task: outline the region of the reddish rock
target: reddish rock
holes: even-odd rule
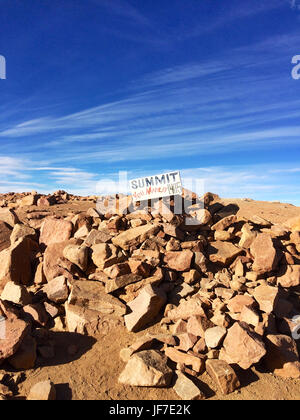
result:
[[[117,236],[112,239],[113,244],[125,250],[127,250],[131,247],[137,246],[151,236],[156,234],[160,230],[159,226],[154,225],[150,224],[145,225],[130,229],[123,232]]]
[[[0,220],[0,252],[10,247],[10,238],[12,230],[11,227],[4,222]]]
[[[179,350],[182,350],[186,352],[189,350],[191,350],[197,341],[198,340],[197,336],[194,335],[189,333],[178,334],[179,344],[177,347]]]
[[[176,226],[168,223],[163,225],[163,229],[165,234],[178,239],[182,241],[183,239],[184,241],[184,232],[183,232]]]
[[[32,239],[33,241],[36,237],[36,234],[35,229],[32,228],[26,225],[20,224],[16,224],[14,227],[10,237],[11,243],[12,244],[13,244],[19,240],[24,238],[27,237]]]
[[[127,304],[132,312],[124,317],[126,326],[128,331],[132,331],[136,332],[155,319],[158,314],[162,308],[166,301],[166,297],[164,293],[160,290],[149,285],[140,292],[137,298]]]
[[[118,252],[117,247],[111,244],[101,243],[97,244],[92,247],[92,259],[94,263],[98,268],[102,270],[111,266],[118,263],[120,259],[118,256]]]
[[[66,279],[64,276],[60,276],[52,280],[45,285],[42,290],[47,296],[50,301],[57,303],[63,303],[67,300],[69,295],[69,291],[67,286]]]
[[[0,209],[0,221],[4,222],[8,225],[12,227],[14,227],[15,224],[19,223],[19,220],[16,214],[13,210],[7,209]]]
[[[86,271],[88,264],[89,248],[83,245],[70,244],[65,247],[63,251],[63,256],[68,260],[77,266],[83,271]]]
[[[205,332],[208,328],[212,328],[214,325],[212,322],[205,317],[197,316],[191,316],[188,320],[187,325],[187,329],[188,333],[190,333],[198,337],[204,337]]]
[[[243,369],[247,370],[253,365],[257,363],[265,356],[266,352],[265,346],[260,336],[252,331],[247,324],[236,322],[228,331],[223,344],[223,348],[220,354],[220,360],[223,360],[230,364],[237,364]]]
[[[142,277],[132,273],[120,276],[113,279],[107,279],[106,283],[105,284],[105,289],[106,293],[111,293],[117,290],[125,287],[131,284],[139,282],[142,280]]]
[[[5,300],[12,303],[23,306],[28,304],[31,303],[32,299],[26,288],[22,285],[18,285],[12,282],[8,282],[5,286],[3,291],[1,295],[1,300]]]
[[[132,273],[138,275],[143,276],[141,277],[146,278],[150,276],[151,268],[151,266],[145,262],[136,260],[131,258],[128,261],[129,266]]]
[[[198,353],[206,353],[207,349],[206,345],[205,340],[204,338],[200,338],[194,346],[192,350],[193,350],[193,352],[197,354]]]
[[[25,370],[34,368],[37,356],[36,352],[37,348],[35,339],[31,335],[27,335],[22,342],[16,353],[8,359],[9,364],[16,370]]]
[[[277,303],[279,298],[278,293],[278,289],[279,288],[270,286],[261,285],[257,287],[254,290],[253,296],[258,303],[259,305],[260,310],[264,312],[269,314],[269,313],[273,312],[274,309]]]
[[[37,304],[30,304],[23,307],[23,311],[27,319],[31,322],[33,322],[43,327],[46,326],[49,320],[49,316],[45,309],[43,305],[39,303],[35,303]]]
[[[51,199],[48,198],[43,196],[44,197],[40,197],[37,201],[37,206],[40,207],[50,207],[52,203]]]
[[[255,304],[255,300],[250,296],[246,295],[238,295],[231,299],[230,299],[227,305],[228,308],[230,312],[237,313],[241,313],[243,309],[245,306],[249,306],[251,307]]]
[[[212,230],[217,231],[223,231],[238,221],[238,219],[236,215],[231,215],[222,219],[211,227]]]
[[[285,274],[277,278],[277,280],[278,284],[285,288],[295,287],[300,285],[300,265],[293,265],[291,266],[287,266],[287,268]]]
[[[210,243],[207,249],[207,252],[209,256],[210,261],[214,263],[220,263],[227,266],[228,265],[240,254],[243,250],[234,245],[229,242],[217,241]]]
[[[48,282],[59,276],[64,275],[66,278],[71,279],[73,275],[69,273],[74,273],[75,266],[68,260],[63,256],[63,251],[67,245],[77,243],[76,239],[71,239],[70,241],[60,242],[62,243],[51,244],[47,247],[44,254],[43,271],[46,278]]]
[[[283,224],[292,232],[299,232],[300,230],[300,216],[296,216],[296,217],[291,218],[287,220],[288,221]]]
[[[112,266],[105,269],[104,268],[104,272],[108,277],[112,278],[114,278],[126,275],[132,272],[128,263],[120,263],[118,264],[112,265]]]
[[[159,352],[154,350],[147,350],[135,354],[131,357],[119,378],[119,382],[126,385],[148,387],[166,387],[170,384],[173,374],[172,370],[167,365],[167,358]]]
[[[34,385],[30,390],[29,396],[28,396],[27,400],[35,400],[46,401],[50,400],[51,401],[56,400],[56,391],[54,385],[51,381],[47,380],[49,381],[40,382]]]
[[[119,318],[126,314],[126,306],[118,299],[112,296],[105,293],[105,287],[100,283],[96,281],[91,281],[83,280],[81,281],[76,281],[72,286],[71,292],[68,300],[69,306],[79,307],[98,312],[97,316],[103,317],[103,315],[107,315],[112,316]],[[74,320],[75,314],[73,318]]]
[[[56,243],[67,241],[71,237],[73,226],[71,222],[53,217],[47,217],[44,221],[41,227],[40,240],[40,244],[47,246]]]
[[[207,347],[213,349],[219,347],[221,343],[226,335],[227,331],[226,328],[217,326],[215,327],[209,328],[205,331],[205,335],[204,336]]]
[[[193,256],[193,251],[192,253],[190,250],[180,251],[168,252],[165,254],[164,261],[169,268],[178,271],[182,272],[190,270]]]
[[[252,307],[248,306],[244,306],[241,312],[240,317],[240,321],[243,322],[248,323],[246,324],[251,325],[254,327],[258,327],[259,325],[260,319],[259,315]]]
[[[297,379],[300,378],[300,365],[296,342],[290,337],[283,335],[268,335],[266,338],[267,354],[265,360],[266,365],[268,369],[278,376],[286,378],[293,378]]]
[[[34,245],[34,244],[29,238],[21,239],[10,247],[0,252],[0,292],[4,287],[9,280],[17,284],[21,284],[25,285],[29,284],[32,279],[31,262],[31,255]]]
[[[254,258],[254,261],[252,269],[260,274],[263,274],[274,270],[277,266],[278,262],[278,258],[277,253],[272,240],[271,236],[266,233],[263,233],[258,235],[251,245],[250,250],[251,254]]]
[[[204,366],[204,359],[199,356],[186,353],[180,351],[172,347],[166,347],[165,352],[166,356],[176,363],[180,363],[192,368],[194,371],[199,373],[203,372]]]
[[[181,372],[180,371],[176,371],[176,381],[173,388],[174,390],[181,399],[186,401],[191,400],[202,400],[206,399],[206,397],[204,393],[186,376]]]
[[[182,319],[187,320],[191,317],[194,316],[199,316],[206,317],[206,315],[204,309],[203,310],[204,305],[202,301],[196,297],[194,297],[188,300],[181,300],[180,304],[175,308],[169,311],[168,311],[167,315],[170,320],[175,321]]]
[[[240,387],[240,383],[238,378],[236,374],[229,364],[224,361],[220,360],[215,360],[211,359],[206,361],[206,369],[208,373],[213,380],[216,384],[220,392],[225,395],[229,394],[233,392]]]
[[[0,302],[0,314],[1,318],[0,323],[0,364],[6,359],[10,357],[16,353],[28,332],[28,324],[22,320],[17,318],[17,317],[13,312],[6,308],[4,304]]]

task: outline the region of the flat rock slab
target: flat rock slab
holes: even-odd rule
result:
[[[54,385],[51,381],[43,381],[45,382],[40,382],[34,385],[31,389],[28,397],[27,400],[32,400],[51,401],[56,400],[56,391]]]
[[[104,315],[109,315],[117,317],[121,317],[126,314],[126,306],[116,298],[110,295],[105,292],[105,287],[100,283],[92,281],[76,281],[73,285],[68,301],[69,304],[78,306],[87,309],[93,310],[99,312]]]
[[[131,274],[127,274],[122,276],[117,277],[113,279],[109,279],[106,281],[105,288],[106,293],[111,293],[130,284],[135,283],[140,281],[144,278],[143,277],[132,273]]]
[[[239,255],[243,252],[243,250],[234,245],[229,242],[220,241],[216,241],[210,243],[207,250],[209,257],[210,261],[214,263],[220,263],[224,265],[228,265],[229,264]]]
[[[117,236],[112,239],[113,244],[125,250],[129,250],[131,246],[136,246],[143,242],[151,236],[156,234],[160,229],[160,227],[152,224],[149,224],[133,228],[123,232]]]

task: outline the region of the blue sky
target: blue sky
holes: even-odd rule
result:
[[[292,78],[292,57],[300,54],[300,0],[163,0],[159,2],[147,0],[0,0],[0,54],[6,58],[7,80],[0,80],[0,192],[37,190],[46,193],[61,189],[84,195],[106,192],[114,188],[108,180],[116,180],[120,171],[127,171],[129,178],[181,169],[185,186],[189,186],[192,178],[204,183],[204,188],[226,197],[245,197],[268,200],[280,200],[300,205],[300,81]]]

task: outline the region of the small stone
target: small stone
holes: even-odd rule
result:
[[[166,387],[170,384],[173,374],[171,369],[167,365],[167,358],[157,351],[153,350],[147,350],[135,354],[131,357],[119,378],[119,382],[126,385],[148,387]]]
[[[185,353],[172,347],[166,347],[165,352],[166,356],[176,363],[180,363],[192,368],[195,372],[201,373],[203,371],[204,367],[204,360],[199,356],[186,353]]]
[[[42,290],[47,296],[49,300],[54,302],[55,303],[63,303],[67,300],[69,295],[69,291],[67,286],[66,279],[64,276],[60,276],[50,281],[44,286]]]
[[[197,341],[197,337],[195,335],[188,333],[182,333],[184,334],[180,334],[177,336],[179,340],[179,345],[176,347],[180,350],[187,351],[193,348],[193,347]]]
[[[241,313],[242,310],[244,306],[250,306],[252,307],[255,303],[254,299],[250,296],[246,295],[238,295],[231,299],[230,299],[227,305],[230,312],[237,313]]]
[[[34,385],[31,389],[28,397],[27,400],[45,400],[45,401],[49,400],[51,401],[56,400],[56,391],[53,383],[49,380],[48,381],[40,382]]]
[[[88,247],[80,245],[73,245],[71,244],[65,247],[63,251],[63,256],[68,260],[77,266],[83,271],[87,270],[88,262]]]
[[[217,326],[216,327],[210,328],[205,331],[205,335],[204,336],[207,347],[211,348],[212,349],[216,348],[219,346],[226,335],[227,331],[226,328],[225,328]]]
[[[271,313],[274,309],[278,300],[278,288],[269,286],[262,285],[257,287],[254,290],[253,296],[258,303],[259,305],[260,310],[266,313]]]
[[[240,387],[240,382],[234,371],[229,364],[224,361],[220,360],[215,360],[211,359],[206,361],[206,369],[208,373],[213,380],[216,384],[219,390],[222,394],[227,395],[233,392]]]
[[[170,269],[172,269],[181,272],[187,271],[190,269],[192,260],[193,254],[194,253],[189,250],[186,250],[182,251],[174,251],[168,252],[165,254],[164,261]]]
[[[206,397],[204,393],[189,379],[182,372],[178,371],[176,371],[176,381],[174,386],[173,389],[182,400],[202,400],[206,399]]]

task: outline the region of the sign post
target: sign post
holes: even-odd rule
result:
[[[130,181],[130,187],[132,195],[133,201],[139,201],[148,200],[170,196],[182,194],[182,185],[180,173],[179,171],[174,171],[163,174],[140,178],[134,179]]]

